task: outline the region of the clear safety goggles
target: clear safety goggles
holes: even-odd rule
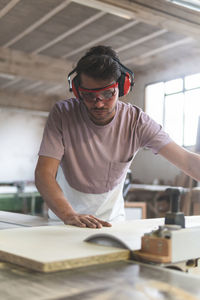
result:
[[[116,88],[118,87],[118,83],[114,83],[112,84],[102,88],[96,89],[88,89],[80,87],[79,88],[79,92],[82,99],[87,102],[94,102],[98,99],[102,100],[103,101],[108,101],[112,99],[112,98],[116,93]]]

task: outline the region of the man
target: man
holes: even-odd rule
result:
[[[127,94],[133,84],[133,75],[131,71],[121,64],[116,54],[112,48],[104,46],[98,46],[89,50],[79,61],[75,69],[70,74],[76,72],[76,75],[70,85],[76,97],[71,99],[57,102],[50,113],[45,129],[39,153],[39,157],[35,175],[36,186],[52,211],[50,217],[59,217],[64,223],[81,227],[100,228],[104,226],[111,226],[111,222],[124,220],[124,205],[122,191],[126,173],[137,151],[143,147],[148,147],[156,154],[160,154],[193,178],[200,181],[200,155],[187,151],[173,142],[167,134],[162,130],[161,126],[154,121],[138,107],[118,101],[118,97]]]

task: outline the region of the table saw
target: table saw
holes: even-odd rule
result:
[[[188,299],[186,300],[200,299],[200,276],[165,268],[159,265],[144,263],[132,260],[125,260],[114,262],[106,263],[50,273],[43,273],[35,271],[13,264],[1,261],[0,264],[0,291],[1,299],[7,300],[14,299],[31,299],[91,299],[145,299]],[[44,218],[12,213],[0,212],[0,229],[4,229],[39,226],[53,226],[62,224],[62,222],[48,220]],[[200,224],[200,217],[194,217],[193,224]]]

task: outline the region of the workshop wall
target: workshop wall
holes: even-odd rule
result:
[[[0,108],[0,116],[1,114],[0,123],[0,167],[0,182],[4,182],[17,181],[23,180],[30,181],[34,180],[34,169],[36,164],[38,151],[42,136],[44,126],[46,121],[46,117],[35,114],[32,112],[24,110],[23,111],[12,109]]]
[[[183,61],[177,58],[169,65],[160,65],[159,69],[154,68],[153,70],[150,68],[140,73],[135,73],[135,80],[136,82],[134,90],[129,96],[128,99],[129,102],[138,106],[144,109],[145,97],[145,86],[149,84],[161,81],[165,81],[176,78],[195,73],[199,73],[200,60],[199,57],[196,58],[192,57],[187,60]],[[133,175],[133,178],[145,183],[152,183],[156,179],[163,181],[167,184],[172,182],[173,183],[176,175],[180,174],[180,170],[171,164],[165,159],[158,155],[154,155],[151,150],[146,150],[146,149],[138,152],[133,162],[131,167]]]

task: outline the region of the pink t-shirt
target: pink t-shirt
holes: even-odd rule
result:
[[[55,158],[61,161],[60,164],[68,184],[73,188],[83,193],[100,194],[110,191],[122,181],[135,155],[140,148],[146,147],[151,148],[155,155],[165,145],[171,141],[170,137],[164,132],[160,126],[138,107],[118,101],[116,113],[113,119],[109,124],[102,126],[94,124],[90,119],[84,104],[77,99],[67,99],[69,100],[60,101],[56,103],[51,111],[46,124],[40,149],[39,155]]]

